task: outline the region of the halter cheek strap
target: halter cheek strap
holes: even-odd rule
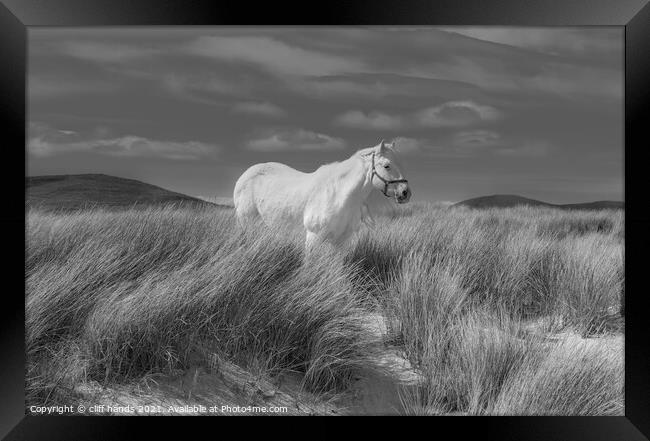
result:
[[[388,186],[391,184],[404,183],[408,183],[407,179],[392,180],[388,180],[379,175],[375,167],[375,154],[373,151],[372,158],[372,172],[371,179],[376,176],[384,183],[384,187],[381,192],[387,197],[391,197],[387,194]]]

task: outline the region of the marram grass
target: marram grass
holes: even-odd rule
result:
[[[375,228],[363,230],[339,255],[326,252],[305,258],[299,238],[261,227],[242,229],[235,224],[232,211],[177,207],[117,211],[95,210],[61,213],[28,212],[26,253],[26,329],[28,402],[42,404],[71,398],[74,386],[91,380],[106,384],[133,380],[154,372],[171,373],[217,356],[242,366],[262,366],[270,374],[289,370],[302,373],[305,388],[323,394],[347,391],[354,378],[372,365],[378,337],[365,324],[368,313],[382,311],[388,326],[387,342],[397,347],[418,373],[422,381],[401,391],[405,413],[530,414],[622,414],[622,347],[605,343],[616,330],[623,293],[623,213],[612,210],[592,212],[523,208],[486,210],[452,209],[416,204],[401,216],[379,219]]]

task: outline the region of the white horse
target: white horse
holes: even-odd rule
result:
[[[382,140],[378,145],[360,150],[345,160],[324,165],[311,173],[302,172],[280,163],[262,163],[251,166],[237,180],[234,190],[234,202],[237,218],[243,222],[250,219],[260,219],[268,226],[290,227],[306,232],[305,245],[308,251],[314,245],[325,242],[335,245],[341,245],[359,228],[362,220],[372,221],[367,201],[372,189],[380,190],[386,197],[393,198],[399,203],[407,203],[412,195],[408,183],[402,174],[393,145],[389,145]]]

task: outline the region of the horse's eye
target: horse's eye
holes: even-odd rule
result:
[[[384,165],[385,170],[386,169],[389,169],[390,167],[390,165]]]

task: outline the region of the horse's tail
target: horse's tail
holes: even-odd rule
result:
[[[239,222],[243,223],[250,219],[254,219],[259,217],[259,212],[254,200],[253,189],[252,176],[249,169],[242,174],[235,184],[233,195],[233,200],[236,216]]]

